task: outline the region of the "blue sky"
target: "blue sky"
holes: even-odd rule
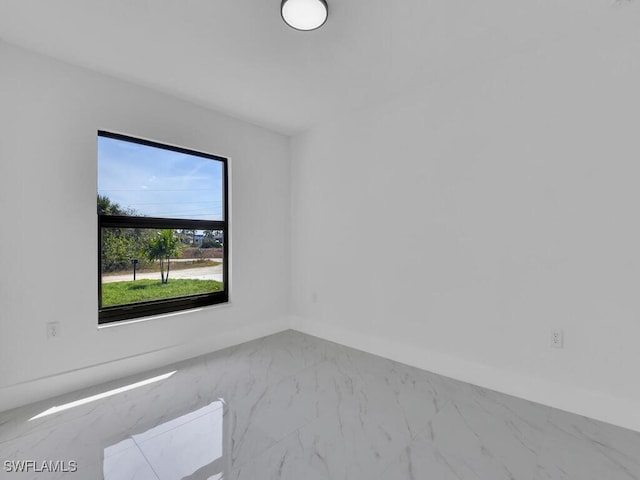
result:
[[[219,220],[223,220],[222,162],[210,159],[105,137],[98,137],[98,194],[106,196],[121,206],[134,209],[141,215],[156,217]]]

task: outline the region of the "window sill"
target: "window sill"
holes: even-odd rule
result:
[[[111,322],[97,325],[98,331],[105,329],[151,321],[159,319],[177,316],[181,316],[191,314],[196,312],[205,311],[216,309],[230,308],[232,303],[229,299],[229,301],[202,307],[192,308],[194,309],[183,310],[133,319]]]

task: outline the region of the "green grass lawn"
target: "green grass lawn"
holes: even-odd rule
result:
[[[213,280],[181,279],[169,279],[168,284],[163,284],[158,280],[143,280],[106,283],[102,283],[102,305],[106,306],[121,305],[138,302],[165,299],[183,296],[221,291],[223,287],[223,283]]]

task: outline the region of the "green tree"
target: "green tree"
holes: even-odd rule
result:
[[[145,229],[133,228],[127,228],[109,227],[102,229],[101,261],[103,273],[127,270],[131,269],[133,259],[141,259],[137,267],[141,267],[147,262],[139,257],[144,254],[147,239],[152,232]],[[97,194],[97,213],[100,215],[106,215],[137,216],[138,212],[133,209],[121,207],[118,203],[112,201],[109,197]]]
[[[117,203],[113,202],[106,196],[98,194],[97,197],[97,213],[100,215],[130,215],[130,213],[124,209]]]
[[[168,284],[170,268],[170,258],[179,256],[181,252],[182,248],[177,237],[173,229],[166,229],[156,233],[156,235],[149,238],[145,246],[145,254],[150,261],[159,260],[161,273],[161,284]],[[165,261],[166,263],[166,277],[165,274]]]

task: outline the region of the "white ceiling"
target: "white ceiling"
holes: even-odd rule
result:
[[[278,0],[0,0],[0,39],[73,63],[153,88],[289,135],[350,110],[362,108],[411,88],[438,83],[473,68],[490,66],[509,56],[538,49],[597,27],[611,18],[619,18],[639,9],[627,0],[329,0],[329,19],[323,28],[312,32],[298,32],[286,26],[280,18]],[[628,27],[640,33],[640,25]]]

